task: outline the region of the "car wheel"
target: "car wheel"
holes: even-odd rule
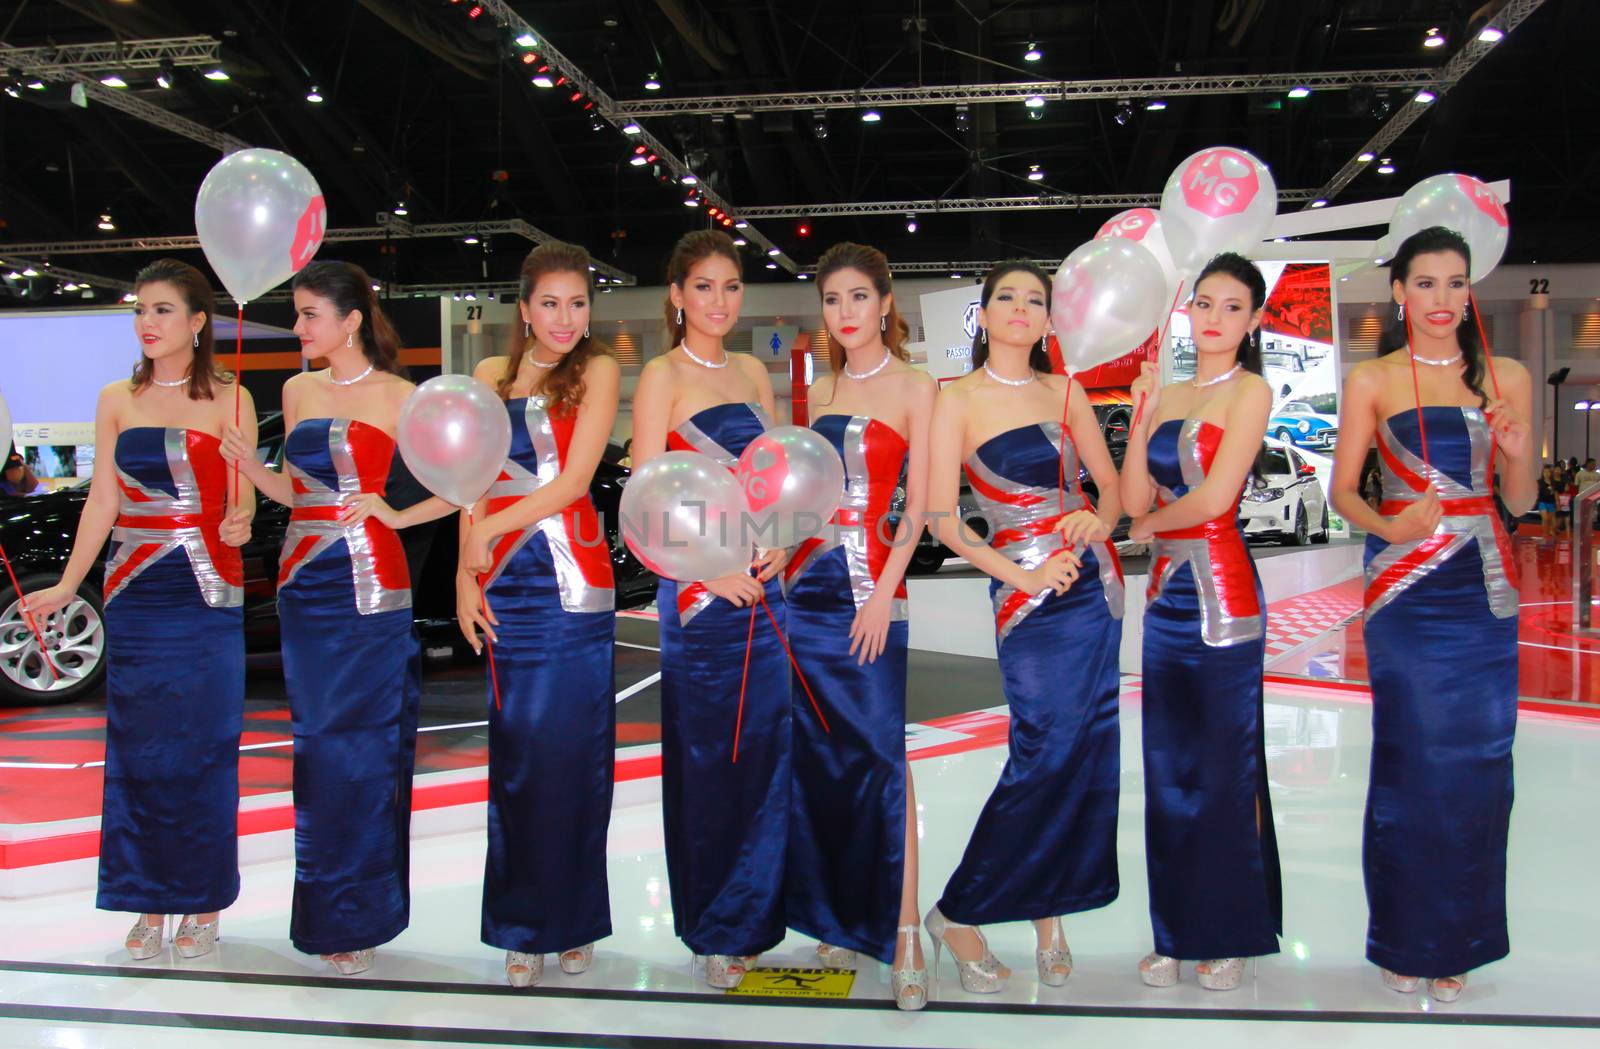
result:
[[[1318,544],[1325,544],[1330,541],[1331,535],[1329,511],[1325,502],[1321,514],[1321,525],[1319,533],[1313,538],[1312,542]]]
[[[1308,533],[1308,526],[1303,502],[1297,507],[1293,533],[1291,541],[1294,546],[1306,546],[1309,540]]]
[[[1278,440],[1286,444],[1294,444],[1292,432],[1286,428],[1280,428],[1275,435]]]
[[[84,585],[73,600],[47,622],[38,622],[56,672],[53,676],[36,639],[22,612],[16,592],[8,586],[0,590],[0,705],[19,706],[50,705],[74,701],[98,688],[105,674],[106,652],[106,633],[99,593]],[[57,583],[57,577],[37,575],[20,580],[24,594]]]

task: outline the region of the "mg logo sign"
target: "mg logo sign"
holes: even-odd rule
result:
[[[978,317],[981,306],[980,301],[975,300],[967,306],[964,314],[963,325],[964,330],[969,339],[976,338],[979,328],[979,322]]]
[[[1260,181],[1253,162],[1249,156],[1233,149],[1218,148],[1204,151],[1191,162],[1181,176],[1181,189],[1185,202],[1192,210],[1213,218],[1231,217],[1245,212],[1260,190]]]

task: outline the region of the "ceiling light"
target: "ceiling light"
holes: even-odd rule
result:
[[[1589,410],[1591,406],[1591,402],[1587,400],[1578,400],[1573,405],[1573,410],[1578,411],[1585,411]]]
[[[684,201],[684,205],[687,207],[698,207],[700,203],[698,197],[691,193]]]
[[[645,81],[643,86],[645,90],[654,91],[660,89],[662,85],[659,81],[657,73],[651,73]]]
[[[777,246],[769,249],[767,253],[769,256],[776,257],[781,254],[781,250]]]
[[[635,122],[631,120],[620,129],[626,135],[639,135],[643,129]]]
[[[1046,175],[1038,164],[1030,164],[1026,178],[1030,181],[1042,181]]]
[[[554,86],[554,81],[548,74],[548,70],[535,76],[531,79],[531,83],[535,86],[541,88],[550,88]]]
[[[808,222],[802,221],[796,226],[796,235],[803,238],[811,236],[811,227]]]
[[[961,279],[962,274],[955,272],[950,274],[950,279]]]
[[[876,109],[869,109],[862,113],[861,118],[862,122],[869,123],[876,123],[881,120],[881,116]]]
[[[735,221],[735,228],[741,230],[749,228],[749,225],[747,221],[740,219]]]
[[[99,220],[97,224],[97,228],[102,231],[109,232],[115,231],[116,227],[110,213],[104,213],[99,216]]]
[[[538,46],[538,40],[533,34],[525,32],[516,38],[515,42],[520,46],[526,48],[533,48]]]
[[[484,12],[484,7],[480,4],[474,4],[467,10],[467,15],[469,19],[478,19]]]
[[[1118,104],[1119,105],[1113,119],[1118,126],[1125,126],[1133,119],[1133,112],[1131,104],[1127,101],[1123,101]]]
[[[403,201],[398,203],[393,210],[393,214],[400,217],[405,217],[408,213],[408,209]]]
[[[698,178],[692,174],[685,174],[680,179],[680,184],[688,186],[694,186],[698,184]]]
[[[636,154],[631,157],[629,163],[633,166],[645,166],[647,162],[643,154]]]
[[[1303,85],[1297,85],[1289,90],[1287,93],[1288,98],[1297,100],[1306,98],[1311,95],[1311,89]]]
[[[770,262],[766,264],[766,268],[770,270],[775,270],[779,268],[776,262]]]
[[[748,246],[748,241],[742,237],[737,237],[733,239],[734,246],[743,247]]]
[[[205,79],[218,82],[227,81],[231,79],[228,73],[219,66],[211,69],[203,74]]]
[[[306,100],[311,103],[322,103],[324,99],[316,85],[312,85],[306,96]]]
[[[15,99],[20,99],[22,93],[15,84],[6,84],[3,89],[5,94]]]
[[[957,104],[955,108],[954,126],[957,132],[967,132],[970,128],[969,110],[966,104]]]
[[[825,140],[829,132],[829,128],[825,112],[816,110],[813,114],[813,131],[814,135],[817,140]]]
[[[381,291],[381,284],[374,282],[371,286],[372,290],[375,292]]]
[[[5,280],[13,281],[21,279],[21,274],[14,270],[7,272],[4,276]]]
[[[1446,39],[1438,27],[1431,27],[1427,32],[1423,44],[1424,48],[1437,48],[1442,47],[1446,44]]]
[[[1158,99],[1149,101],[1145,106],[1146,111],[1164,111],[1167,107],[1167,102]]]
[[[1491,26],[1486,26],[1480,32],[1477,38],[1479,42],[1490,44],[1497,43],[1504,38],[1504,33],[1501,29]]]
[[[1315,200],[1311,203],[1310,207],[1314,209],[1325,207],[1328,203],[1326,199],[1320,198]]]
[[[809,280],[809,275],[803,272],[797,274],[797,279],[802,280]]]
[[[1041,95],[1035,94],[1027,98],[1024,103],[1027,108],[1034,109],[1042,108],[1045,104],[1045,98]]]
[[[470,233],[464,238],[463,243],[469,245],[476,245],[480,243],[480,238],[474,233]]]
[[[462,299],[461,293],[457,292],[452,294],[452,301],[461,301]]]
[[[46,89],[46,84],[41,80],[35,79],[31,79],[24,85],[31,90],[42,91]]]
[[[27,266],[22,272],[23,277],[35,277],[39,276],[38,271],[31,266]]]
[[[463,296],[466,301],[476,301],[477,297],[475,292],[468,292]]]
[[[1378,173],[1388,175],[1395,173],[1395,165],[1386,158],[1377,169]]]
[[[1369,163],[1375,159],[1375,154],[1368,151],[1364,151],[1357,155],[1356,160],[1361,163]]]
[[[128,86],[127,82],[118,74],[112,73],[101,78],[100,82],[104,85],[109,87],[121,89],[126,89]]]
[[[125,303],[133,303],[137,301],[137,297],[133,292],[128,292],[122,296],[121,301]]]
[[[1420,104],[1428,104],[1434,101],[1437,96],[1431,91],[1427,89],[1421,89],[1415,95],[1413,101]]]
[[[1042,53],[1036,43],[1030,41],[1023,56],[1023,61],[1036,62],[1042,59]]]
[[[918,230],[918,225],[915,213],[908,213],[906,220],[906,229],[908,233],[914,233]]]
[[[71,292],[79,290],[79,285],[74,282],[68,282],[62,286],[62,290],[69,292]]]

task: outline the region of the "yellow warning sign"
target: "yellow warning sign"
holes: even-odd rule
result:
[[[725,992],[731,995],[819,999],[840,999],[848,997],[856,975],[854,970],[835,970],[823,968],[779,968],[759,967],[749,971],[738,986]]]

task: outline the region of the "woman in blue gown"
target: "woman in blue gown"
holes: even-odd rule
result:
[[[1147,867],[1155,951],[1140,962],[1141,979],[1149,986],[1170,986],[1179,979],[1179,960],[1196,960],[1196,980],[1209,990],[1238,988],[1245,958],[1277,952],[1282,920],[1281,886],[1267,777],[1263,720],[1264,602],[1255,569],[1236,520],[1239,499],[1259,453],[1272,395],[1260,373],[1259,324],[1267,287],[1258,269],[1241,255],[1217,255],[1200,273],[1188,313],[1197,352],[1195,377],[1159,388],[1154,364],[1147,363],[1132,389],[1139,424],[1130,436],[1121,482],[1136,541],[1154,541],[1143,641],[1143,742]]]
[[[1403,241],[1389,266],[1396,309],[1380,358],[1354,366],[1346,382],[1332,490],[1335,508],[1356,528],[1367,532],[1364,634],[1373,696],[1373,743],[1362,860],[1369,906],[1367,954],[1390,989],[1412,993],[1424,978],[1435,1000],[1453,1001],[1465,987],[1468,972],[1507,955],[1506,850],[1513,794],[1512,749],[1517,712],[1517,594],[1514,553],[1494,504],[1497,490],[1514,516],[1529,510],[1538,494],[1528,422],[1532,393],[1528,371],[1514,359],[1490,359],[1472,312],[1469,245],[1455,232],[1435,226]],[[1357,494],[1361,459],[1375,438],[1383,475],[1383,502],[1375,511]]]
[[[615,763],[614,586],[609,547],[589,490],[616,416],[620,370],[604,345],[589,335],[593,288],[589,254],[579,246],[548,241],[531,251],[522,266],[520,304],[525,332],[511,355],[483,360],[474,375],[504,397],[512,428],[511,456],[467,527],[456,584],[459,624],[475,649],[481,649],[480,632],[491,638],[492,669],[485,670],[489,726],[489,804],[481,935],[484,942],[506,951],[505,973],[512,987],[539,983],[546,953],[556,953],[563,972],[581,974],[591,965],[595,941],[611,934],[606,855]]]
[[[1073,965],[1059,916],[1101,907],[1116,899],[1119,889],[1115,849],[1119,769],[1118,693],[1122,597],[1121,568],[1107,539],[1120,515],[1116,473],[1083,386],[1054,374],[1045,348],[1051,281],[1031,263],[1011,262],[995,267],[983,284],[973,372],[940,390],[932,421],[928,520],[940,540],[990,576],[999,668],[1010,715],[1009,758],[978,820],[960,863],[925,922],[936,952],[950,948],[964,990],[980,994],[1000,991],[1009,976],[974,925],[1028,920],[1035,926],[1037,977],[1048,986],[1065,984]],[[957,492],[963,467],[990,528],[987,546],[957,516]],[[1089,503],[1078,481],[1081,461],[1102,493],[1098,509]]]
[[[920,950],[915,803],[904,749],[908,612],[904,575],[920,533],[926,498],[927,445],[935,388],[929,376],[908,366],[907,329],[893,302],[889,265],[881,251],[847,242],[830,248],[819,262],[817,279],[833,372],[814,383],[807,401],[814,413],[811,425],[838,451],[847,473],[841,506],[824,532],[797,545],[783,572],[794,656],[804,680],[794,683],[794,779],[787,859],[786,906],[789,926],[818,939],[821,962],[830,967],[851,967],[859,950],[891,965],[891,983],[897,1007],[914,1011],[927,1003],[927,976]],[[825,733],[802,693],[808,684],[830,717]],[[889,515],[903,475],[905,502],[897,521]]]
[[[234,902],[240,889],[237,858],[238,750],[244,699],[243,570],[238,549],[249,537],[255,495],[249,484],[236,485],[219,452],[219,435],[234,420],[236,387],[213,363],[214,295],[202,273],[185,263],[165,258],[140,271],[135,284],[134,328],[144,351],[130,381],[120,380],[101,389],[96,412],[96,444],[112,453],[92,480],[68,564],[58,585],[27,595],[24,606],[40,629],[67,636],[83,613],[78,591],[109,537],[103,594],[107,642],[107,731],[97,907],[140,914],[124,945],[140,961],[161,953],[168,915],[183,916],[174,931],[173,947],[186,959],[210,953],[218,936],[220,911]],[[253,446],[256,414],[248,391],[238,389],[241,430]],[[73,656],[71,644],[50,650],[59,674]]]
[[[737,574],[698,583],[661,578],[658,590],[662,653],[662,782],[666,853],[675,931],[697,956],[706,956],[706,981],[718,989],[736,987],[757,956],[782,940],[785,924],[783,887],[790,801],[791,747],[790,673],[778,629],[787,629],[783,596],[776,578],[785,552],[773,551],[755,564],[756,574]],[[667,322],[675,347],[644,366],[634,400],[633,457],[636,469],[669,449],[701,452],[733,471],[745,446],[770,426],[775,400],[766,367],[749,356],[727,354],[722,341],[737,321],[744,288],[738,250],[724,233],[698,230],[680,239],[668,263]]]
[[[279,564],[278,599],[282,654],[293,729],[296,874],[289,935],[297,949],[323,956],[343,975],[369,969],[376,947],[398,936],[409,923],[409,833],[411,785],[420,692],[420,652],[413,626],[409,569],[396,529],[443,516],[451,507],[434,498],[396,514],[381,500],[396,455],[394,432],[401,406],[415,387],[399,374],[397,337],[378,306],[368,275],[352,264],[319,260],[294,278],[296,326],[306,360],[326,358],[329,368],[295,375],[284,385],[285,474],[257,462],[251,445],[230,428],[223,451],[263,493],[293,508]]]

